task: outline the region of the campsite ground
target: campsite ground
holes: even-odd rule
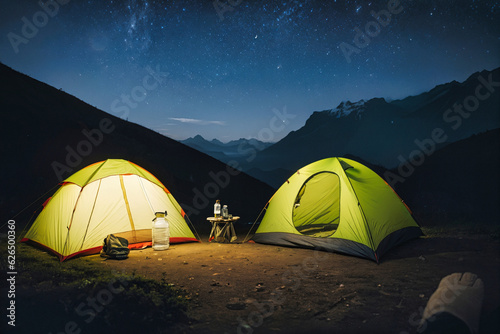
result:
[[[498,232],[477,232],[450,230],[430,231],[427,236],[404,244],[390,251],[379,264],[360,258],[331,253],[250,243],[238,244],[221,244],[208,242],[172,245],[169,250],[158,252],[150,248],[132,251],[128,259],[123,261],[105,260],[96,255],[84,258],[69,260],[75,262],[82,261],[100,268],[117,270],[127,274],[140,275],[157,280],[163,280],[185,290],[188,298],[187,318],[181,319],[174,331],[192,333],[304,333],[314,332],[357,333],[414,333],[427,301],[443,277],[451,273],[469,271],[475,273],[485,282],[485,295],[482,312],[485,317],[498,309],[500,303],[500,240]],[[37,250],[40,260],[53,260],[52,256]],[[494,325],[500,328],[498,316]],[[30,246],[20,245],[20,250]],[[64,270],[65,262],[59,267]]]

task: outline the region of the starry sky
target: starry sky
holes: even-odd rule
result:
[[[0,12],[0,62],[73,95],[107,112],[147,127],[175,139],[183,139],[199,134],[208,139],[216,138],[223,141],[241,138],[255,138],[267,141],[278,141],[290,131],[301,127],[313,111],[335,108],[340,102],[380,97],[396,99],[428,91],[436,85],[454,80],[463,81],[475,71],[500,67],[500,2],[487,0],[355,1],[292,1],[208,0],[198,1],[104,0],[80,1],[76,0],[2,1]]]

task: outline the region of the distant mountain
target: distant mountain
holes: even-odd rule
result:
[[[232,160],[243,160],[256,152],[261,151],[274,143],[263,142],[256,139],[245,139],[243,138],[224,143],[216,139],[209,141],[205,139],[200,135],[196,135],[195,137],[191,137],[180,142],[197,150],[213,157],[226,163]]]
[[[428,92],[400,100],[388,102],[382,98],[376,98],[366,101],[351,102],[347,101],[341,103],[334,109],[314,112],[303,127],[290,133],[277,143],[262,151],[249,163],[243,166],[244,170],[258,169],[265,170],[285,169],[294,170],[322,158],[351,154],[377,165],[392,168],[404,161],[412,158],[416,151],[422,150],[421,146],[433,140],[433,136],[439,139],[428,147],[434,150],[477,133],[500,127],[500,68],[490,71],[483,71],[472,75],[462,83],[452,82],[437,86]]]
[[[206,230],[209,225],[204,218],[213,214],[213,203],[216,198],[229,205],[231,213],[239,215],[242,222],[253,221],[274,191],[271,187],[245,174],[234,170],[223,163],[176,141],[136,124],[131,123],[97,109],[72,96],[0,64],[0,107],[2,111],[0,125],[0,155],[3,162],[0,167],[0,219],[5,222],[37,200],[41,203],[56,190],[59,182],[85,166],[110,158],[120,158],[132,161],[154,174],[173,194],[195,224]],[[33,206],[24,211],[24,215],[16,217],[16,227],[21,229],[37,207]]]

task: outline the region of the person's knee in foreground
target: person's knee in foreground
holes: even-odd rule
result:
[[[430,298],[425,308],[422,320],[417,331],[419,333],[432,334],[443,333],[452,333],[456,334],[465,333],[478,333],[480,316],[484,292],[484,285],[481,279],[471,272],[464,273],[455,273],[447,276],[442,279],[437,289]]]

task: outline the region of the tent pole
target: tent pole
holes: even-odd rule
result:
[[[61,263],[63,260],[64,254],[68,244],[68,240],[70,236],[70,231],[73,221],[74,215],[80,199],[83,189],[83,187],[81,187],[77,198],[72,212],[70,220],[69,225],[66,226],[67,230],[65,242],[61,253],[62,258],[61,259]]]
[[[122,190],[122,193],[127,212],[131,228],[133,238],[136,239],[136,231],[135,226],[131,212],[131,211],[124,183],[123,176],[121,173],[119,176],[120,185]]]
[[[87,224],[80,248],[80,250],[82,250],[87,234],[90,223],[93,215],[97,200],[99,193],[102,180],[103,179],[99,179],[99,183],[94,200],[94,201],[91,212],[90,213],[89,218],[87,222]]]

